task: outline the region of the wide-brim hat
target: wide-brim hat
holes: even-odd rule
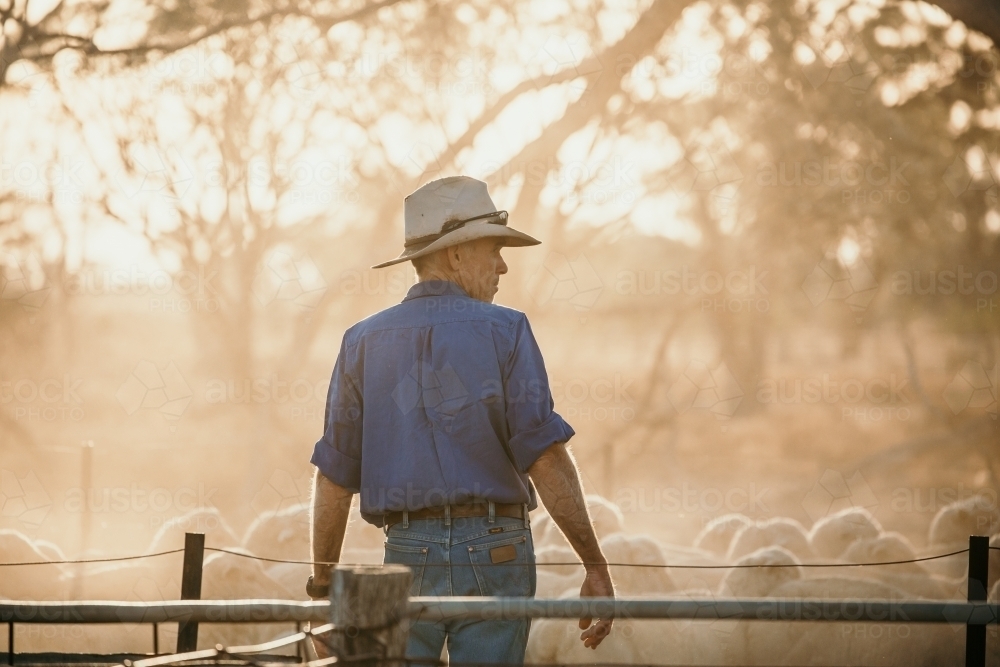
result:
[[[489,195],[486,183],[467,176],[452,176],[429,182],[406,197],[404,201],[404,249],[398,257],[371,267],[381,268],[417,258],[451,246],[481,238],[500,238],[506,246],[528,246],[540,244],[539,240],[507,226],[508,211],[498,211]]]

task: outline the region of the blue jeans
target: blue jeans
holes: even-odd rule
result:
[[[453,518],[448,526],[445,519],[423,519],[395,524],[387,530],[384,563],[408,565],[414,574],[409,596],[481,596],[534,597],[536,586],[534,547],[526,520],[496,516],[491,524],[489,517]],[[418,622],[411,624],[407,646],[407,657],[437,659],[447,639],[450,662],[482,664],[497,663],[522,664],[531,620],[509,620]]]

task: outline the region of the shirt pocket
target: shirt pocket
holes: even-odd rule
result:
[[[482,596],[523,597],[533,597],[536,588],[533,546],[527,533],[516,536],[491,539],[468,546],[469,558]]]
[[[413,571],[413,578],[410,589],[409,596],[419,596],[429,551],[428,547],[397,544],[387,541],[384,545],[385,551],[383,564],[396,564],[408,566]]]

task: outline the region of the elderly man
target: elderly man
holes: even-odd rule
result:
[[[576,465],[565,444],[575,432],[554,410],[543,359],[524,313],[491,304],[507,267],[499,252],[505,246],[537,245],[538,240],[506,226],[507,212],[497,210],[483,182],[467,177],[448,177],[428,183],[405,198],[405,244],[401,255],[373,269],[412,260],[419,280],[400,303],[353,325],[344,336],[330,384],[323,437],[316,443],[311,462],[317,467],[313,489],[312,554],[315,562],[338,562],[353,495],[359,492],[361,517],[386,531],[384,562],[408,565],[413,571],[412,596],[534,596],[536,579],[528,512],[537,506],[536,493],[586,567],[580,596],[613,596],[608,567],[589,517]],[[446,640],[451,660],[460,663],[523,663],[530,621],[523,620],[417,622],[410,628],[407,657],[436,660]],[[595,649],[611,629],[612,619],[580,619],[583,645]],[[314,599],[327,596],[331,567],[317,564],[306,587]]]

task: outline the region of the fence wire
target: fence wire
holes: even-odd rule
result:
[[[692,565],[608,562],[607,567],[628,567],[662,569],[724,569],[801,567],[806,568],[825,568],[883,566],[926,562],[968,553],[970,549],[966,548],[947,553],[902,560],[861,563],[805,563]],[[148,554],[90,559],[75,559],[0,563],[0,567],[80,564],[116,562],[144,559],[177,553],[181,553],[185,550],[181,548]],[[317,561],[270,558],[223,548],[205,547],[205,551],[216,552],[265,562],[285,564],[315,565],[370,566],[372,563],[350,563],[331,561]],[[596,563],[584,563],[580,561],[566,561],[562,562],[536,562],[535,566],[553,567],[603,565]],[[454,567],[472,565],[461,563],[425,564],[425,567],[441,566]],[[494,567],[509,565],[523,568],[524,563],[501,563],[490,565]],[[989,546],[990,550],[1000,551],[999,546]]]

